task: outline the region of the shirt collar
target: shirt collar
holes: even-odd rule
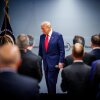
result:
[[[11,68],[5,67],[2,68],[0,68],[0,73],[3,72],[15,72],[17,71]]]
[[[74,60],[74,62],[83,62],[83,60]]]
[[[50,38],[52,34],[52,33],[52,28],[48,35]]]
[[[94,47],[93,50],[96,49],[100,49],[100,47]]]

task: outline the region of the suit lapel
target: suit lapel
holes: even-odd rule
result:
[[[46,53],[45,47],[45,43],[44,45],[45,39],[46,36],[44,34],[42,41],[43,48]]]

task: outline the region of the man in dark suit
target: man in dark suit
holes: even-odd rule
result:
[[[17,46],[10,44],[6,44],[0,47],[0,100],[7,100],[5,99],[12,100],[33,100],[37,99],[37,97],[39,93],[39,88],[37,80],[27,77],[17,74],[17,70],[20,64],[21,60],[20,56],[20,52]]]
[[[84,63],[88,65],[91,65],[94,60],[96,60],[96,57],[92,54],[85,52],[83,58]],[[83,37],[78,35],[76,35],[75,37],[74,35],[73,41],[73,45],[76,43],[81,43],[84,47],[85,45],[85,41]],[[74,59],[73,60],[72,54],[65,57],[64,65],[65,67],[71,64],[72,64]]]
[[[99,60],[95,60],[92,64],[91,67],[91,71],[90,78],[91,80],[95,79],[99,81],[100,83],[100,66],[97,67],[97,65],[96,67],[97,63],[100,63],[100,59],[97,59]],[[97,77],[98,77],[98,78],[97,79]]]
[[[100,59],[96,60],[92,63],[91,69],[90,78],[90,79],[92,82],[92,90],[93,88],[92,92],[93,90],[92,95],[94,96],[95,100],[99,100],[100,100]],[[96,99],[96,98],[97,98],[98,99]]]
[[[97,77],[96,78],[97,81],[99,85],[98,86],[98,90],[96,96],[96,100],[100,100],[100,59],[96,61],[96,67],[95,65],[96,69],[96,73],[95,73]]]
[[[32,53],[32,51],[28,49],[28,48],[30,44],[29,45],[29,40],[28,36],[24,34],[20,34],[17,38],[17,44],[20,49],[21,54],[22,62],[18,70],[18,73],[21,74],[26,75],[30,77],[34,78],[38,80],[38,82],[40,82],[42,78],[42,74],[41,70],[40,61],[39,62],[40,58],[39,60],[38,57]]]
[[[53,31],[51,26],[50,22],[46,21],[41,24],[41,28],[43,33],[40,37],[39,50],[39,55],[42,57],[44,65],[44,69],[46,82],[49,95],[50,94],[55,94],[56,92],[56,87],[57,79],[59,71],[59,69],[63,67],[65,52],[64,47],[64,43],[62,35],[60,33]]]
[[[72,52],[72,54],[74,61],[72,64],[64,68],[61,73],[62,78],[61,87],[62,91],[65,92],[67,91],[68,96],[69,100],[75,100],[73,99],[78,100],[86,100],[87,97],[88,99],[89,93],[89,88],[88,90],[89,86],[88,88],[89,84],[89,75],[91,68],[91,67],[85,64],[84,65],[82,58],[83,60],[84,48],[80,43],[76,43],[73,47]]]
[[[29,52],[31,56],[32,55],[34,58],[35,61],[36,59],[37,65],[40,69],[41,73],[41,80],[43,75],[42,70],[42,58],[34,53],[33,54],[32,50],[34,47],[34,37],[31,35],[27,35],[29,39],[29,45],[27,49],[28,49],[28,54]]]
[[[93,35],[91,38],[91,45],[92,49],[93,49],[90,53],[96,56],[96,59],[100,59],[100,32],[99,34]]]

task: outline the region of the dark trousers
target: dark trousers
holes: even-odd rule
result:
[[[56,94],[56,85],[58,76],[59,70],[60,69],[56,68],[53,70],[49,70],[49,68],[46,68],[45,73],[46,85],[47,85],[48,93],[51,94]],[[46,65],[46,67],[47,67],[47,66]]]

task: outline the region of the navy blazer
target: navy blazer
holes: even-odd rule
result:
[[[94,100],[100,100],[100,59],[97,60],[96,60],[92,63],[90,75],[90,80],[92,81],[91,85],[92,89],[91,87],[92,91],[92,94],[91,95],[95,97],[93,98],[95,98],[97,94],[97,98],[99,98]]]
[[[45,62],[46,62],[48,66],[52,69],[53,69],[55,65],[56,65],[60,62],[63,63],[64,61],[65,52],[64,47],[64,42],[61,34],[58,33],[53,31],[51,37],[49,41],[49,43],[47,53],[44,46],[45,35],[43,33],[40,37],[39,51],[39,55],[43,58],[44,64],[45,66]]]
[[[98,48],[99,49],[94,49],[89,53],[95,55],[97,60],[100,59],[100,49]]]
[[[19,75],[15,72],[10,72],[6,71],[8,72],[0,72],[0,100],[6,100],[6,98],[9,100],[33,100],[38,99],[37,97],[39,93],[39,89],[38,82],[34,79],[20,75]]]

